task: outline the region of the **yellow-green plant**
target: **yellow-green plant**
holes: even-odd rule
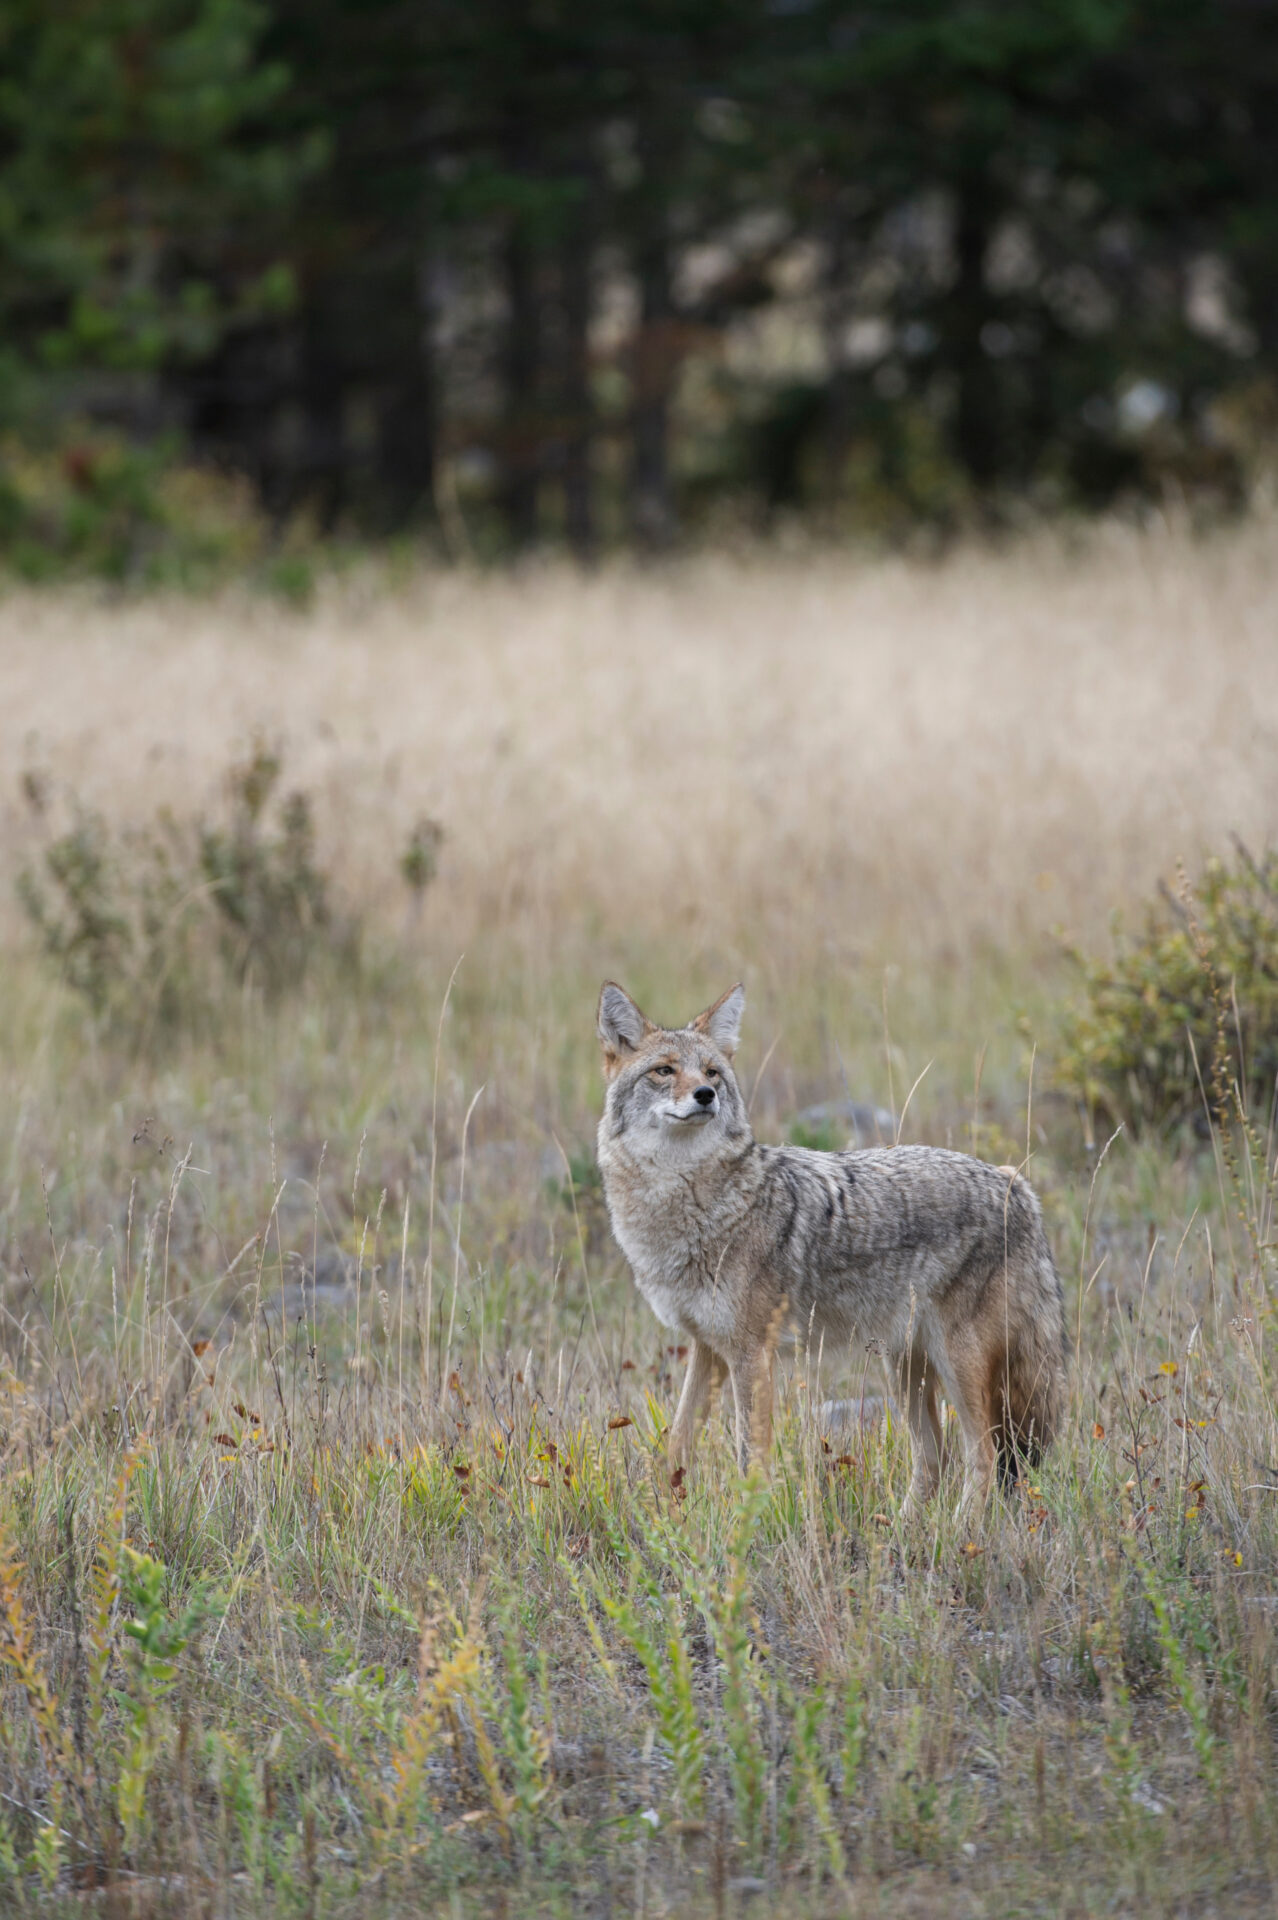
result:
[[[673,1770],[677,1808],[682,1817],[697,1820],[704,1810],[705,1744],[694,1686],[694,1671],[678,1593],[664,1592],[651,1574],[636,1564],[628,1592],[618,1597],[609,1591],[607,1581],[592,1572],[586,1576],[591,1591],[625,1645],[639,1661],[648,1684],[659,1739]],[[584,1602],[584,1590],[578,1585],[578,1598]]]
[[[64,1841],[69,1837],[62,1824],[67,1801],[81,1784],[81,1771],[71,1721],[50,1685],[35,1644],[34,1631],[20,1593],[21,1564],[16,1560],[8,1536],[0,1531],[0,1665],[15,1679],[25,1696],[47,1783],[47,1797],[38,1814],[31,1861],[47,1891],[51,1891],[59,1875]]]
[[[417,1688],[411,1708],[404,1713],[383,1669],[350,1669],[345,1683],[333,1688],[334,1701],[285,1695],[286,1703],[322,1740],[359,1799],[370,1830],[375,1857],[384,1860],[411,1845],[411,1832],[421,1813],[427,1767],[441,1737],[455,1728],[455,1708],[474,1701],[481,1692],[483,1643],[477,1594],[465,1627],[450,1612],[418,1622],[415,1615],[396,1604],[396,1616],[415,1625],[418,1632]],[[505,1825],[510,1811],[501,1795],[500,1772],[480,1712],[476,1712],[474,1732],[482,1774],[495,1782],[494,1807]]]
[[[1167,1592],[1155,1569],[1146,1564],[1141,1567],[1145,1590],[1155,1617],[1157,1636],[1173,1691],[1189,1725],[1191,1739],[1202,1779],[1214,1793],[1219,1791],[1221,1778],[1217,1738],[1210,1725],[1207,1696],[1200,1674],[1194,1670],[1182,1639],[1174,1622]]]
[[[767,1485],[758,1469],[744,1482],[733,1519],[725,1577],[719,1589],[707,1595],[707,1610],[721,1667],[721,1703],[723,1732],[728,1754],[739,1838],[751,1863],[757,1863],[761,1851],[769,1765],[761,1733],[755,1662],[756,1633],[749,1578],[749,1554],[767,1499]]]
[[[823,1852],[830,1875],[836,1880],[843,1880],[847,1862],[830,1792],[822,1730],[827,1711],[826,1689],[819,1679],[812,1681],[806,1690],[798,1690],[781,1678],[777,1687],[789,1717],[793,1754],[788,1801],[790,1840],[797,1838],[800,1812],[805,1808]]]
[[[179,1657],[204,1624],[224,1611],[225,1597],[206,1580],[194,1584],[177,1613],[170,1610],[167,1595],[169,1576],[165,1563],[123,1544],[118,1566],[120,1597],[131,1613],[123,1623],[128,1683],[118,1694],[127,1729],[121,1756],[116,1800],[126,1849],[132,1852],[137,1845],[145,1823],[147,1787],[168,1727],[164,1708],[175,1684]]]
[[[1113,951],[1108,959],[1092,959],[1071,948],[1082,989],[1062,1017],[1052,1066],[1057,1086],[1109,1121],[1162,1127],[1194,1115],[1231,1120],[1235,1087],[1241,1105],[1267,1115],[1278,1078],[1278,849],[1256,859],[1240,845],[1234,865],[1213,858],[1193,886],[1182,876],[1176,890],[1164,888],[1141,933],[1130,937],[1116,924]]]
[[[118,1860],[120,1840],[129,1852],[137,1847],[145,1826],[147,1786],[169,1729],[165,1706],[176,1680],[178,1659],[202,1625],[223,1610],[224,1599],[207,1580],[194,1584],[177,1613],[167,1605],[168,1571],[161,1561],[130,1548],[124,1540],[129,1485],[142,1457],[137,1449],[123,1460],[101,1529],[94,1564],[84,1660],[83,1721],[75,1697],[63,1698],[49,1682],[21,1590],[22,1569],[7,1535],[0,1529],[0,1666],[16,1680],[26,1699],[47,1784],[45,1804],[37,1817],[31,1861],[43,1881],[50,1885],[58,1878],[66,1841],[110,1867]],[[125,1684],[112,1690],[107,1684],[114,1659],[123,1653]],[[126,1730],[122,1741],[115,1742],[107,1718],[114,1705]]]
[[[846,1805],[851,1802],[860,1774],[867,1736],[865,1700],[860,1678],[855,1672],[849,1673],[844,1692],[842,1739],[840,1749],[842,1799]]]
[[[532,1709],[524,1639],[516,1607],[509,1600],[501,1613],[501,1638],[505,1687],[500,1720],[511,1777],[510,1810],[526,1843],[533,1821],[549,1790],[548,1766],[551,1748],[551,1739],[545,1727],[537,1725]]]
[[[644,1671],[656,1719],[656,1731],[673,1769],[679,1809],[685,1818],[698,1819],[704,1807],[711,1701],[699,1688],[684,1609],[690,1606],[706,1625],[714,1648],[716,1682],[713,1717],[726,1757],[738,1838],[748,1859],[757,1864],[763,1843],[769,1764],[761,1729],[760,1636],[754,1613],[749,1566],[750,1552],[770,1493],[757,1471],[742,1483],[731,1513],[725,1566],[720,1572],[707,1549],[695,1547],[689,1534],[637,1508],[633,1511],[643,1536],[638,1548],[614,1525],[610,1532],[614,1552],[630,1572],[626,1592],[618,1598],[605,1578],[589,1570],[575,1586],[582,1604],[587,1587]]]

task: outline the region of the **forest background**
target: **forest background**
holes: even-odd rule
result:
[[[573,7],[562,0],[67,0],[6,0],[0,22],[0,543],[28,576],[68,565],[130,577],[188,577],[265,551],[287,587],[290,542],[428,529],[453,557],[486,559],[542,540],[583,554],[803,514],[828,532],[897,536],[1173,492],[1213,511],[1237,505],[1254,486],[1273,435],[1278,354],[1278,17],[1268,0],[1071,0],[992,6],[972,0],[628,0]]]

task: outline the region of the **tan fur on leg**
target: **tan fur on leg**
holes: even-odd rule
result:
[[[950,1370],[956,1410],[963,1438],[965,1462],[963,1487],[957,1512],[965,1517],[984,1509],[993,1486],[996,1468],[996,1453],[993,1436],[994,1410],[989,1391],[991,1368],[989,1356],[978,1348],[966,1346],[950,1353]]]
[[[772,1441],[775,1348],[773,1344],[763,1344],[729,1367],[735,1405],[737,1454],[741,1471],[746,1472],[753,1460],[766,1464]]]
[[[942,1432],[937,1408],[935,1374],[924,1351],[916,1347],[901,1361],[898,1372],[900,1400],[905,1409],[912,1441],[913,1467],[911,1483],[901,1511],[907,1516],[931,1497],[939,1483],[942,1446]]]
[[[694,1340],[691,1344],[687,1368],[679,1402],[668,1434],[667,1457],[671,1474],[690,1467],[695,1446],[698,1424],[707,1406],[712,1390],[722,1383],[726,1370],[724,1362],[705,1343]]]

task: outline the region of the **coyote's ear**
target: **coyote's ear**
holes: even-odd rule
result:
[[[696,1017],[689,1025],[693,1030],[704,1033],[723,1053],[730,1057],[734,1054],[739,1042],[741,1022],[745,1006],[744,987],[739,983],[727,991],[711,1006]]]
[[[597,1017],[597,1029],[605,1057],[605,1071],[611,1074],[620,1064],[622,1057],[637,1048],[648,1033],[654,1031],[653,1025],[620,986],[610,981],[605,982],[600,995]]]

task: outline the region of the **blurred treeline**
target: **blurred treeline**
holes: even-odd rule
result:
[[[1169,486],[1225,503],[1243,498],[1278,408],[1278,5],[1270,0],[249,0],[0,0],[0,538],[26,552],[74,540],[101,510],[132,526],[163,517],[164,474],[175,460],[239,478],[272,520],[375,532],[434,523],[446,545],[490,552],[552,537],[583,553],[623,537],[658,546],[717,512],[804,510],[834,526],[883,526],[1094,503]]]

